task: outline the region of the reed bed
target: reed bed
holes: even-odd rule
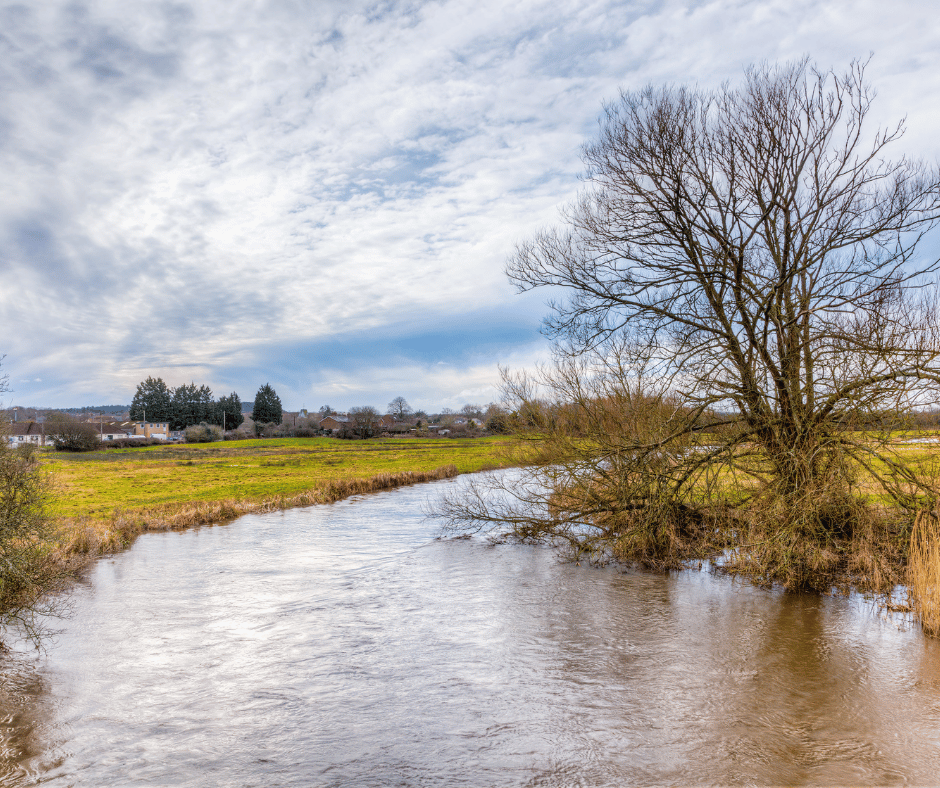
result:
[[[918,515],[912,530],[908,566],[908,586],[915,615],[920,622],[926,634],[936,637],[940,636],[940,518],[933,512],[922,511]]]
[[[460,471],[451,463],[430,471],[409,471],[394,473],[381,473],[362,478],[347,478],[330,480],[302,492],[290,495],[280,494],[260,499],[226,499],[222,500],[177,502],[129,510],[117,510],[106,519],[92,519],[88,517],[63,518],[58,523],[56,557],[58,562],[72,566],[80,565],[98,556],[118,551],[131,545],[139,534],[149,531],[179,530],[196,526],[222,523],[247,514],[256,514],[312,505],[332,503],[356,495],[382,491],[415,484],[456,477]]]

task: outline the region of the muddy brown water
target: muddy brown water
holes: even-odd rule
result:
[[[940,784],[940,643],[926,639],[901,618],[885,616],[862,599],[791,595],[746,586],[702,571],[668,575],[593,569],[561,563],[548,548],[488,544],[484,539],[436,540],[436,525],[422,519],[424,502],[460,479],[367,496],[331,505],[242,518],[226,526],[144,536],[126,553],[99,562],[74,595],[74,611],[44,655],[22,648],[6,657],[0,695],[0,784],[67,786],[518,786]]]

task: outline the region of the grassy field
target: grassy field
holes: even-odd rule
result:
[[[499,464],[498,449],[507,442],[499,439],[445,440],[388,439],[372,441],[344,441],[327,438],[296,438],[159,446],[75,454],[56,453],[48,456],[47,465],[54,475],[57,494],[52,514],[62,517],[88,516],[101,519],[111,516],[117,509],[130,510],[164,504],[229,499],[259,499],[276,495],[291,496],[333,480],[368,477],[383,473],[428,472],[447,465],[455,465],[459,473],[476,471]]]
[[[352,495],[507,465],[506,452],[509,442],[503,438],[465,439],[385,439],[365,441],[345,441],[328,438],[296,438],[157,446],[135,449],[118,449],[80,454],[48,453],[43,460],[52,477],[55,492],[48,511],[59,522],[62,554],[98,554],[123,548],[143,531],[170,529],[221,521],[249,513],[334,501]]]

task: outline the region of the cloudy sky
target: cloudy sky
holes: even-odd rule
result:
[[[885,119],[908,117],[907,150],[934,160],[940,153],[940,23],[927,0],[663,0],[607,0],[387,2],[308,0],[161,2],[157,0],[30,1],[0,7],[0,310],[2,371],[10,376],[4,404],[62,406],[130,402],[138,382],[151,374],[174,386],[191,380],[250,400],[265,381],[273,385],[288,408],[379,406],[400,395],[428,411],[494,399],[498,365],[527,366],[546,356],[547,343],[538,332],[545,309],[542,294],[516,295],[502,271],[513,244],[554,219],[579,188],[579,146],[594,134],[602,101],[649,83],[696,83],[707,88],[738,79],[748,63],[810,57],[826,69],[875,53],[867,74],[878,92],[876,111]]]

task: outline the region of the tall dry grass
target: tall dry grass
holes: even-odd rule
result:
[[[428,472],[381,473],[370,477],[335,480],[295,495],[276,495],[259,501],[232,499],[203,502],[188,502],[168,504],[129,511],[117,511],[106,520],[95,520],[85,517],[64,519],[58,523],[56,558],[62,565],[77,566],[97,556],[115,552],[129,546],[137,536],[146,531],[179,530],[195,526],[225,522],[246,514],[270,512],[302,506],[331,503],[353,496],[458,476],[456,465],[447,465]]]
[[[933,512],[921,511],[917,516],[912,531],[908,567],[909,576],[908,583],[915,614],[927,634],[935,637],[940,636],[940,518]]]

